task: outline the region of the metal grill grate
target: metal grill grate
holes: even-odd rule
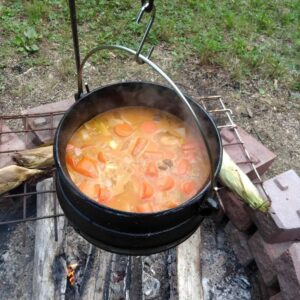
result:
[[[37,146],[39,142],[33,143],[31,141],[37,141],[46,136],[49,140],[54,137],[55,131],[59,121],[64,111],[57,112],[34,114],[12,115],[0,116],[0,162],[7,158],[7,155],[22,149],[29,149]],[[237,138],[235,144],[240,146],[245,155],[246,159],[236,164],[248,164],[254,172],[255,176],[253,182],[262,188],[262,180],[249,154],[244,145],[233,119],[233,115],[231,110],[227,108],[220,95],[214,96],[206,96],[196,97],[200,104],[210,113],[217,123],[219,131],[223,128],[231,128]],[[6,219],[5,213],[0,219],[0,225],[6,225],[48,218],[54,218],[55,224],[57,217],[63,216],[63,214],[57,214],[57,201],[55,195],[55,203],[52,215],[42,216],[38,217],[32,216],[28,216],[27,209],[27,201],[29,197],[35,197],[40,193],[36,191],[35,184],[30,182],[24,184],[22,190],[19,188],[17,193],[9,193],[0,197],[0,204],[6,198],[12,199],[15,205],[19,207],[21,202],[22,210],[22,217]],[[3,145],[12,138],[17,138],[24,141],[24,147],[17,146],[12,149],[3,149]],[[55,193],[55,190],[43,191],[43,193]],[[224,148],[234,145],[232,143],[228,144],[224,143]],[[8,127],[12,128],[10,131]]]

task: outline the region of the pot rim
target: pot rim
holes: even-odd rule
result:
[[[53,154],[56,167],[59,172],[67,182],[73,189],[73,192],[83,200],[88,202],[88,203],[96,208],[101,208],[106,210],[116,215],[128,217],[134,217],[143,215],[147,216],[151,216],[155,217],[171,213],[175,213],[196,202],[209,190],[211,183],[210,181],[196,194],[192,197],[174,208],[156,212],[139,213],[117,210],[101,204],[93,200],[81,192],[66,173],[64,172],[58,152],[59,142],[59,135],[62,127],[70,111],[89,96],[93,93],[101,90],[106,88],[110,88],[114,86],[117,86],[129,84],[144,84],[153,86],[157,86],[168,89],[173,92],[175,92],[172,88],[165,85],[144,81],[126,81],[122,82],[117,82],[105,85],[94,89],[82,97],[78,100],[65,112],[58,125],[55,133],[53,147]],[[213,175],[215,179],[218,175],[221,168],[223,155],[222,148],[222,142],[219,131],[214,121],[207,111],[199,104],[190,97],[185,95],[189,101],[198,106],[203,110],[216,132],[217,141],[220,146],[218,163],[215,169]]]

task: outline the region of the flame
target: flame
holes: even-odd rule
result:
[[[75,272],[78,265],[77,263],[72,263],[74,264],[69,264],[67,267],[67,278],[71,286],[73,286],[75,283]]]

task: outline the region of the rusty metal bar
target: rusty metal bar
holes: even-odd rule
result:
[[[19,223],[23,223],[29,221],[35,221],[49,218],[60,217],[64,216],[64,214],[58,214],[56,215],[51,215],[39,217],[28,218],[24,219],[19,219],[15,220],[7,221],[0,222],[0,225],[6,225]]]
[[[224,128],[232,128],[238,141],[237,143],[231,143],[234,144],[238,144],[241,146],[244,153],[247,159],[247,161],[243,162],[239,162],[236,164],[250,164],[251,168],[254,172],[256,177],[256,179],[252,180],[254,184],[259,185],[262,189],[269,200],[269,196],[265,190],[262,183],[262,180],[254,164],[253,160],[252,160],[248,151],[245,147],[245,145],[239,133],[238,134],[237,125],[233,122],[232,115],[232,111],[226,108],[226,107],[221,97],[220,96],[218,97],[214,97],[213,99],[215,100],[217,99],[221,105],[222,109],[219,109],[210,111],[208,110],[210,112],[216,111],[225,113],[226,117],[230,124],[228,125],[219,125],[218,127],[219,129]],[[201,97],[201,101],[203,105],[203,106],[206,110],[206,107],[203,101],[207,100],[211,100],[212,98],[211,98]],[[231,144],[226,144],[223,146],[228,146]]]
[[[57,219],[56,214],[57,216],[57,196],[58,195],[54,194],[54,227],[55,237],[55,241],[58,241],[58,234]],[[56,176],[54,171],[53,176],[53,182],[55,185],[56,180],[55,176]]]
[[[60,115],[65,113],[65,111],[58,111],[56,112],[52,112],[40,113],[26,114],[8,115],[1,115],[1,119],[6,120],[23,119],[25,116],[25,118],[29,118],[46,117],[46,116],[50,117],[52,115],[50,114],[56,115]]]
[[[32,129],[20,130],[15,130],[2,132],[1,134],[5,134],[18,133],[25,133],[37,131],[41,131],[52,130],[56,129],[56,127],[47,127],[45,128],[39,128],[41,129],[37,128]]]
[[[25,183],[24,186],[24,196],[22,197],[23,201],[23,219],[26,219],[27,215],[27,199],[26,195],[27,191],[27,183]],[[25,224],[23,231],[23,247],[25,247],[26,243],[26,236],[27,228],[27,224]],[[28,134],[25,134],[25,146],[27,149],[28,141]],[[28,126],[28,120],[25,116],[25,130],[27,130]]]
[[[27,196],[40,194],[47,193],[56,193],[56,190],[46,190],[48,191],[35,192],[31,192],[16,194],[6,194],[0,197],[3,198],[11,198],[18,197]]]

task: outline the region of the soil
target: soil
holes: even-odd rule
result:
[[[201,95],[221,95],[226,104],[233,112],[235,122],[244,129],[253,135],[278,156],[265,178],[271,177],[292,168],[300,175],[300,98],[298,94],[293,94],[281,87],[280,82],[275,81],[271,83],[261,79],[255,79],[240,83],[231,79],[227,73],[215,66],[201,66],[194,57],[190,57],[184,64],[174,60],[170,51],[163,47],[158,47],[153,56],[153,60],[188,94],[193,97]],[[76,91],[76,78],[69,57],[61,57],[53,50],[49,59],[52,63],[47,66],[38,66],[27,69],[21,64],[11,61],[9,66],[3,69],[5,79],[4,88],[0,95],[0,115],[8,115],[20,113],[24,109],[47,103],[64,100],[72,96]],[[217,230],[215,224],[207,220],[202,226],[203,252],[202,256],[203,270],[203,283],[206,295],[204,299],[250,299],[250,287],[245,270],[237,264],[223,233]],[[139,66],[132,60],[120,60],[115,54],[110,53],[111,61],[103,66],[88,63],[84,70],[91,89],[108,83],[133,79],[160,82],[165,82],[144,65]],[[6,245],[14,245],[13,249],[1,249],[2,263],[11,255],[17,255],[19,235],[10,235],[12,240]],[[11,266],[14,273],[18,270],[30,272],[31,265],[26,263],[26,255],[30,254],[22,252],[24,266],[19,264]],[[5,284],[5,278],[1,277],[0,288]],[[33,240],[29,238],[29,251],[33,245]],[[23,273],[14,275],[21,280]],[[22,230],[18,226],[16,233]],[[19,298],[26,299],[26,294]]]
[[[162,46],[154,50],[153,59],[179,86],[191,96],[220,94],[226,104],[233,112],[235,122],[258,139],[278,156],[270,171],[269,177],[292,168],[300,175],[300,95],[284,89],[277,80],[273,82],[260,79],[254,79],[240,83],[231,79],[229,75],[221,69],[215,66],[201,66],[193,56],[183,63],[174,60],[170,51]],[[38,66],[27,69],[21,64],[11,61],[10,66],[3,69],[5,80],[4,89],[0,94],[0,114],[16,114],[25,109],[39,105],[63,100],[72,97],[76,91],[76,76],[72,68],[75,67],[69,57],[60,57],[53,50],[49,59],[52,63],[47,66]],[[138,65],[132,60],[119,59],[116,53],[110,53],[111,60],[102,66],[99,64],[95,65],[88,62],[84,70],[84,81],[89,83],[90,89],[109,83],[125,80],[143,80],[164,83],[164,81],[145,65]]]

